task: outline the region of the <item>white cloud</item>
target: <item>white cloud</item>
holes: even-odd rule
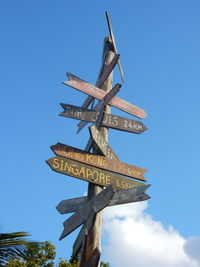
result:
[[[110,262],[112,267],[172,267],[200,267],[200,250],[196,251],[194,250],[195,246],[200,244],[200,238],[196,239],[189,238],[187,241],[170,225],[167,230],[160,221],[154,221],[152,217],[144,212],[147,206],[147,200],[146,202],[142,202],[112,207],[107,208],[104,212],[104,216],[103,231],[107,244],[103,246],[103,258]]]
[[[199,263],[200,265],[200,237],[189,237],[185,243],[184,245],[184,249],[187,254],[191,257],[197,260]]]

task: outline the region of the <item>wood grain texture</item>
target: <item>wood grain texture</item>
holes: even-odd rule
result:
[[[145,185],[140,187],[123,190],[118,191],[114,193],[113,197],[109,200],[108,206],[111,206],[124,204],[147,200],[147,199],[151,198],[146,194],[144,192],[151,186],[149,185]],[[65,214],[73,212],[75,212],[78,210],[88,202],[88,197],[86,196],[87,197],[82,197],[65,200],[63,200],[58,204],[56,208],[61,214]]]

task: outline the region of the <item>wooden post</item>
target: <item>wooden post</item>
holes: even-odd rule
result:
[[[102,216],[102,212],[99,212],[95,217],[93,224],[89,232],[86,234],[85,239],[84,247],[83,248],[81,260],[80,267],[95,267],[99,266],[99,262],[101,253],[101,236]],[[98,80],[100,79],[104,69],[112,60],[114,57],[114,51],[112,43],[110,38],[106,37],[104,40],[104,44],[102,62],[102,67],[101,67],[99,76]],[[92,198],[99,193],[102,189],[100,186],[89,183],[88,188],[88,199]],[[113,72],[111,72],[111,73],[104,83],[100,88],[107,92],[112,89],[112,80]],[[108,131],[105,127],[101,127],[100,130],[101,134],[102,134],[106,141],[108,141]],[[110,108],[107,104],[106,107],[106,113],[110,113]],[[99,151],[96,150],[95,152],[99,155]]]

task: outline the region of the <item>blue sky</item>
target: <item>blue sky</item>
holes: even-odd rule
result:
[[[170,224],[180,235],[186,241],[200,236],[199,195],[200,177],[198,173],[199,167],[200,128],[199,123],[200,75],[200,36],[199,32],[200,22],[200,1],[159,0],[147,1],[53,1],[49,0],[37,1],[8,0],[0,2],[0,28],[1,40],[0,44],[1,130],[1,193],[0,200],[1,216],[0,223],[1,231],[7,232],[18,231],[27,231],[31,233],[32,239],[40,241],[51,240],[57,247],[57,257],[69,258],[74,239],[77,235],[77,231],[61,241],[57,241],[63,229],[62,224],[67,217],[58,213],[55,207],[61,200],[81,196],[86,192],[88,183],[53,172],[44,161],[54,156],[49,146],[60,142],[83,149],[89,136],[88,128],[76,135],[77,121],[57,116],[62,110],[59,103],[81,105],[86,96],[62,84],[66,77],[65,72],[69,71],[91,83],[95,83],[101,63],[103,40],[108,33],[105,15],[106,10],[110,13],[125,80],[118,96],[144,109],[149,116],[142,121],[148,128],[146,132],[139,135],[113,130],[109,131],[109,143],[119,157],[123,161],[149,170],[145,177],[152,186],[147,192],[151,197],[145,207],[145,213],[150,215],[153,222],[160,222],[165,230]],[[103,247],[108,241],[105,233],[102,240],[104,260],[110,259]],[[113,108],[111,113],[136,119],[125,113]],[[117,67],[114,72],[114,83],[121,82]],[[154,262],[151,266],[165,266],[164,263],[158,265]],[[134,210],[134,204],[129,207]]]

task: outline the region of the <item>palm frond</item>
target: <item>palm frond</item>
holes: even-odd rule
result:
[[[28,247],[32,246],[37,243],[35,242],[29,241],[26,237],[30,235],[26,232],[15,232],[13,233],[0,233],[0,263],[1,265],[5,263],[10,259],[16,257],[14,258],[23,257],[26,255]]]

